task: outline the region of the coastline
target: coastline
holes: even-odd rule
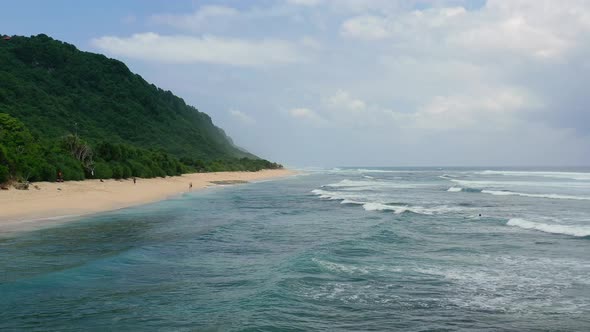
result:
[[[278,170],[263,170],[256,172],[231,172],[197,173],[184,174],[180,176],[146,179],[138,178],[135,185],[132,179],[122,180],[109,179],[102,182],[98,180],[71,181],[59,183],[45,182],[32,183],[28,190],[17,190],[13,188],[7,191],[0,190],[0,233],[31,223],[41,224],[49,220],[64,219],[113,210],[160,201],[177,194],[189,191],[189,183],[192,183],[192,191],[199,190],[222,183],[236,183],[279,178],[297,174],[294,170],[280,169]]]

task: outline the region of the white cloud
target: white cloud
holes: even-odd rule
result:
[[[343,36],[356,39],[373,40],[379,40],[389,38],[416,38],[421,39],[427,36],[434,37],[440,28],[451,28],[460,20],[466,16],[466,10],[462,7],[444,7],[442,8],[430,8],[422,11],[418,10],[406,12],[394,12],[388,15],[384,14],[359,15],[346,20],[341,24],[340,31]]]
[[[412,129],[444,130],[467,129],[479,129],[485,131],[491,131],[504,130],[517,124],[522,120],[522,112],[540,108],[542,104],[524,89],[504,87],[492,87],[474,91],[470,94],[438,95],[428,100],[414,112],[405,112],[395,111],[374,103],[370,104],[344,90],[339,90],[334,94],[324,99],[318,113],[306,108],[296,108],[289,111],[290,115],[297,118],[318,119],[323,119],[335,127],[362,128],[377,128],[382,127]]]
[[[565,4],[555,1],[540,0],[542,1],[518,0],[511,1],[489,0],[482,9],[468,11],[461,7],[444,7],[410,11],[385,11],[369,14],[363,14],[349,18],[340,25],[341,34],[348,38],[377,41],[385,39],[390,39],[406,44],[411,47],[437,47],[443,50],[450,50],[457,53],[466,50],[483,53],[491,51],[508,52],[543,59],[561,58],[568,52],[581,45],[583,41],[590,37],[590,7],[587,1],[572,0]]]
[[[331,109],[338,111],[351,112],[358,113],[364,111],[367,107],[364,101],[353,97],[347,92],[343,90],[338,90],[335,94],[327,98],[326,102]]]
[[[233,118],[245,125],[251,125],[256,123],[255,119],[249,115],[241,111],[233,109],[232,108],[229,112]]]
[[[93,40],[92,44],[101,50],[113,55],[152,61],[168,63],[196,63],[200,62],[241,66],[260,66],[295,63],[308,61],[306,57],[301,51],[300,47],[296,44],[281,40],[271,39],[253,41],[240,39],[234,39],[211,36],[196,37],[181,35],[166,36],[153,33],[142,33],[126,37],[105,36]]]
[[[294,108],[289,110],[289,114],[295,118],[313,120],[316,124],[320,124],[334,128],[357,128],[380,127],[384,125],[390,125],[404,116],[375,104],[370,105],[346,91],[339,89],[334,93],[322,99],[318,106],[318,110],[314,111],[308,108]]]
[[[341,34],[348,37],[369,40],[378,40],[387,38],[392,34],[390,24],[386,18],[370,15],[364,15],[362,16],[358,16],[345,21],[341,27]]]
[[[317,50],[321,50],[323,47],[321,43],[316,39],[310,36],[305,36],[301,39],[300,43],[301,45],[310,49]]]
[[[519,120],[519,111],[542,106],[536,100],[521,89],[511,88],[498,88],[485,90],[473,95],[461,95],[437,96],[411,116],[414,118],[414,126],[419,128],[440,129],[479,128],[486,131],[492,128],[496,130],[505,129]]]
[[[193,13],[186,15],[163,14],[157,15],[153,15],[150,20],[155,23],[169,25],[181,29],[199,31],[207,27],[207,24],[212,20],[230,19],[236,17],[240,14],[239,11],[231,7],[212,5],[202,7]]]
[[[295,108],[289,109],[287,113],[292,117],[295,118],[309,120],[317,124],[322,123],[324,120],[314,111],[308,108],[300,107],[299,108]]]
[[[287,2],[294,5],[309,6],[316,6],[323,2],[321,1],[323,0],[287,0]]]
[[[523,17],[515,16],[502,21],[476,27],[456,34],[450,37],[450,41],[458,44],[466,48],[485,51],[493,50],[504,51],[512,51],[540,58],[552,58],[560,56],[571,47],[570,42],[556,35],[550,30],[544,29],[533,25]]]
[[[588,85],[590,45],[590,2],[585,0],[552,1],[548,0],[488,0],[478,6],[468,0],[409,1],[405,0],[286,0],[241,5],[235,8],[220,6],[204,6],[193,12],[158,15],[151,18],[151,28],[171,27],[182,31],[183,35],[144,34],[97,38],[93,44],[109,54],[164,63],[201,63],[228,64],[233,66],[144,66],[145,76],[178,93],[216,118],[214,111],[236,105],[249,113],[232,110],[220,119],[232,118],[228,125],[237,142],[248,142],[254,152],[264,146],[279,159],[281,152],[292,161],[340,161],[351,164],[360,162],[388,164],[402,161],[410,164],[465,163],[534,163],[538,161],[570,163],[588,162],[589,117],[587,110],[590,99],[583,87]],[[267,128],[268,140],[260,140],[246,124],[253,123],[254,114],[257,126]],[[289,149],[276,149],[275,138],[280,138]]]
[[[470,26],[450,39],[456,41],[472,48],[487,50],[512,51],[539,58],[558,58],[562,57],[575,48],[584,45],[583,41],[589,39],[590,27],[590,2],[583,0],[572,0],[565,2],[542,0],[538,1],[522,0],[505,1],[489,0],[481,11],[471,15],[473,20],[469,21]]]

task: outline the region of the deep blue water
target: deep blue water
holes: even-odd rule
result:
[[[590,174],[587,170],[495,171],[460,169],[335,169],[282,180],[208,189],[150,205],[111,212],[37,230],[6,234],[0,237],[0,330],[121,331],[177,330],[182,331],[391,331],[483,331],[590,331]]]

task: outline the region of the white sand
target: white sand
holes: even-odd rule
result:
[[[181,176],[163,178],[145,179],[138,178],[135,185],[131,179],[125,180],[105,180],[101,182],[97,180],[71,181],[60,183],[40,182],[32,184],[28,190],[0,190],[0,233],[4,229],[12,229],[26,222],[47,220],[67,216],[77,216],[122,208],[161,200],[180,193],[189,191],[189,182],[193,184],[192,191],[214,185],[210,181],[225,181],[238,180],[251,181],[288,176],[296,173],[289,170],[264,170],[257,172],[229,172],[185,174]],[[35,189],[33,185],[37,186],[41,189]]]

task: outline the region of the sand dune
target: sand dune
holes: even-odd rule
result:
[[[64,216],[77,216],[122,208],[161,200],[180,193],[189,191],[189,182],[193,184],[192,191],[216,185],[212,182],[226,183],[267,179],[288,176],[295,173],[289,170],[264,170],[257,172],[230,172],[185,174],[181,176],[149,179],[138,179],[135,185],[132,180],[106,180],[102,183],[98,180],[70,181],[62,183],[39,182],[32,184],[29,190],[16,190],[0,191],[0,233],[4,229],[10,229],[31,221],[39,222],[43,220]]]

